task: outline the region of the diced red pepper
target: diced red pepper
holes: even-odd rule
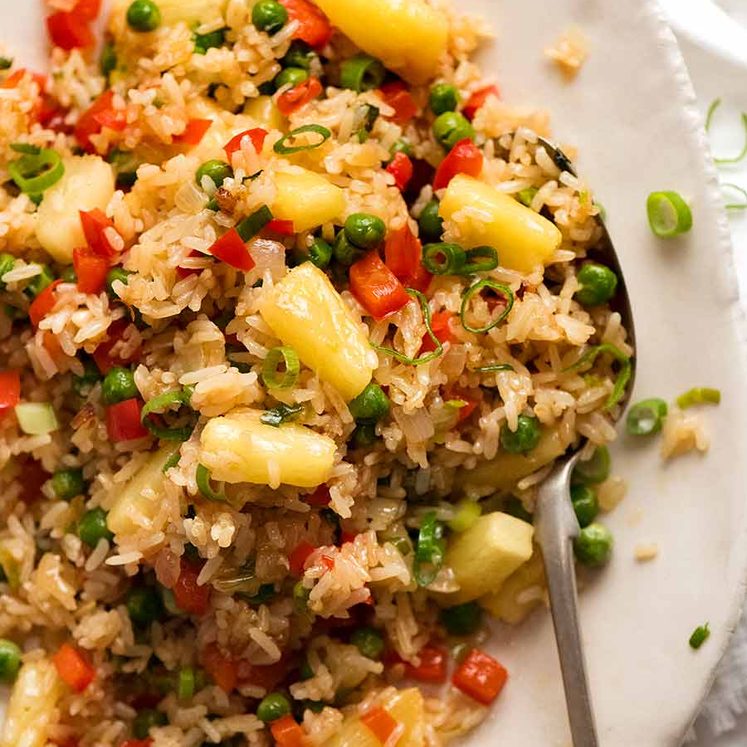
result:
[[[73,10],[81,19],[89,21],[95,20],[98,16],[101,8],[101,0],[78,0],[73,9]]]
[[[121,743],[120,747],[152,747],[153,743],[153,738],[146,738],[144,739],[128,739]]]
[[[291,715],[286,715],[272,722],[270,728],[274,740],[278,747],[303,747],[306,743],[304,731]]]
[[[322,91],[322,86],[319,80],[315,77],[309,77],[307,80],[284,92],[277,97],[276,104],[277,108],[284,116],[288,116],[320,95]]]
[[[26,75],[30,75],[36,83],[41,93],[46,86],[46,76],[40,73],[36,73],[28,70],[25,68],[19,68],[12,73],[0,84],[0,88],[9,89],[16,87]]]
[[[358,533],[345,530],[342,530],[340,537],[340,541],[341,545],[349,542],[353,542],[358,535]]]
[[[206,133],[212,124],[212,119],[199,119],[195,118],[188,121],[183,132],[177,135],[173,136],[173,143],[194,146],[200,143]]]
[[[107,229],[113,229],[114,225],[112,220],[106,216],[104,212],[97,208],[87,211],[79,211],[80,218],[82,227],[86,241],[90,249],[99,256],[109,259],[115,258],[118,252],[107,237]]]
[[[422,246],[420,241],[412,232],[408,224],[404,224],[401,228],[389,231],[386,237],[384,252],[386,265],[405,286],[411,286],[410,280],[417,276],[422,266],[421,262],[422,256]]]
[[[507,670],[492,657],[477,649],[472,649],[453,674],[451,683],[457,688],[483,705],[490,705],[500,693],[506,683],[508,676]]]
[[[291,551],[288,557],[289,567],[291,574],[297,576],[303,575],[305,563],[309,557],[314,551],[317,548],[308,541],[303,540]]]
[[[444,649],[434,646],[426,646],[420,650],[418,656],[420,660],[420,664],[416,666],[408,662],[405,662],[405,671],[407,676],[423,682],[440,683],[444,683],[447,678],[447,653]]]
[[[42,290],[31,303],[28,311],[30,320],[33,326],[37,327],[42,318],[52,311],[56,303],[56,288],[63,282],[60,280],[55,280]]]
[[[463,108],[462,112],[465,117],[471,121],[474,117],[477,111],[482,107],[489,96],[493,95],[499,98],[500,94],[497,85],[490,85],[479,89],[472,93]]]
[[[282,658],[273,664],[267,665],[254,665],[244,659],[237,662],[237,676],[239,684],[252,684],[268,691],[272,691],[285,679],[293,665],[291,660],[287,658]]]
[[[97,294],[104,290],[106,278],[110,265],[109,260],[97,254],[89,248],[74,248],[73,255],[73,264],[77,277],[77,289],[83,293]]]
[[[251,270],[256,264],[248,250],[243,240],[235,228],[232,228],[214,242],[209,251],[215,257],[235,268],[245,272]]]
[[[82,113],[75,127],[74,132],[76,138],[83,149],[92,154],[96,150],[90,139],[92,135],[100,133],[104,127],[117,131],[123,130],[126,126],[126,116],[125,112],[114,108],[113,103],[114,92],[108,89],[96,99],[86,111]]]
[[[321,484],[315,489],[313,493],[303,496],[303,499],[308,505],[316,507],[325,507],[329,505],[330,499],[330,494],[329,487],[325,484]]]
[[[87,20],[83,18],[74,10],[70,12],[58,11],[47,17],[46,22],[50,39],[53,45],[68,51],[77,48],[86,48],[94,45],[95,38]]]
[[[377,706],[366,711],[360,718],[361,722],[371,731],[382,745],[386,744],[391,736],[400,724],[392,717],[388,711],[381,707]]]
[[[130,363],[138,358],[140,353],[139,348],[133,350],[125,357],[112,355],[112,350],[121,339],[125,331],[129,327],[129,322],[124,319],[118,319],[110,325],[107,332],[108,336],[107,340],[100,343],[92,354],[94,361],[102,374],[105,374],[114,366]]]
[[[270,231],[285,236],[291,236],[295,234],[294,225],[293,220],[273,219],[268,222],[264,228],[264,230]]]
[[[380,258],[377,251],[373,250],[360,260],[351,266],[349,272],[350,290],[356,298],[375,319],[379,320],[397,311],[410,301],[410,297],[402,284]]]
[[[451,311],[442,310],[432,314],[431,319],[431,327],[435,336],[442,344],[448,342],[455,342],[457,339],[453,333],[451,326],[452,319],[454,319],[454,315]],[[420,353],[430,352],[436,349],[436,345],[427,333],[423,336]]]
[[[315,49],[321,49],[330,41],[332,34],[332,27],[325,14],[314,4],[305,0],[279,0],[287,11],[290,20],[298,21],[298,27],[294,33],[293,38],[302,40]]]
[[[397,80],[382,85],[379,90],[382,98],[386,104],[394,109],[394,114],[389,117],[390,120],[399,125],[405,125],[411,121],[416,115],[418,111],[418,107],[407,86],[403,81]]]
[[[438,167],[434,178],[433,187],[436,191],[446,187],[454,176],[458,174],[466,174],[475,178],[481,173],[483,165],[483,155],[470,138],[464,138],[456,143]]]
[[[172,590],[176,605],[185,612],[196,615],[203,615],[208,609],[211,593],[211,588],[209,584],[198,585],[197,581],[201,568],[181,558],[180,574]]]
[[[107,411],[107,432],[111,441],[115,443],[129,441],[147,436],[149,432],[141,423],[141,411],[144,404],[137,398],[133,398],[108,406]]]
[[[49,479],[51,475],[43,469],[42,464],[36,460],[31,458],[19,459],[19,465],[21,468],[21,487],[20,500],[26,504],[31,505],[43,498],[42,487]]]
[[[0,371],[0,417],[5,412],[15,407],[20,401],[20,393],[21,389],[20,374],[18,370],[11,369]]]
[[[229,693],[236,688],[238,681],[238,663],[231,657],[223,653],[216,643],[209,643],[202,652],[200,657],[201,663],[208,674],[213,680],[224,692]]]
[[[397,152],[387,166],[385,170],[389,173],[394,176],[395,184],[400,191],[404,191],[413,175],[414,168],[411,159],[405,153]]]
[[[256,153],[260,153],[263,147],[264,141],[267,135],[267,131],[261,128],[252,128],[238,134],[228,141],[224,147],[227,159],[230,163],[233,154],[241,148],[241,143],[244,137],[248,137]]]
[[[60,648],[51,658],[61,679],[76,692],[83,692],[95,678],[95,670],[84,655],[78,650],[69,644],[65,643]]]

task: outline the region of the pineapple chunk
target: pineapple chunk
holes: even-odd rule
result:
[[[290,423],[275,427],[260,422],[261,411],[245,409],[232,412],[225,416],[213,418],[208,422],[201,435],[200,462],[209,469],[214,480],[232,483],[245,482],[275,486],[282,483],[303,487],[314,487],[328,480],[333,467],[336,446],[333,440],[302,425]]]
[[[85,156],[73,156],[63,160],[65,171],[61,179],[46,191],[37,211],[36,226],[36,235],[42,247],[57,261],[63,264],[68,264],[72,262],[73,249],[86,244],[78,211],[87,211],[96,208],[105,209],[114,194],[115,186],[114,174],[111,166],[98,156],[87,155]]]
[[[501,512],[494,512],[482,516],[467,530],[450,538],[445,557],[445,565],[451,568],[460,587],[459,591],[442,596],[439,601],[446,606],[460,604],[499,590],[507,578],[532,556],[533,525]]]
[[[472,177],[460,173],[451,180],[440,204],[439,213],[455,229],[455,239],[468,248],[489,244],[497,249],[501,266],[521,272],[527,273],[548,262],[562,242],[561,232],[553,223],[529,208],[491,186]]]
[[[397,741],[397,747],[422,747],[425,743],[425,724],[424,705],[422,693],[416,687],[398,691],[396,695],[380,704],[384,707],[395,720],[404,725],[404,731]],[[371,730],[361,722],[358,715],[347,718],[337,735],[327,743],[327,747],[381,747],[381,743]]]
[[[439,63],[447,48],[448,23],[444,14],[422,0],[378,0],[372,3],[368,0],[317,0],[317,4],[329,17],[332,23],[364,51],[381,60],[384,65],[412,83],[421,84],[437,74]]]
[[[243,114],[252,118],[256,126],[260,126],[270,130],[284,130],[286,121],[274,103],[272,97],[265,95],[261,95],[248,101],[245,105],[243,110]]]
[[[169,458],[175,452],[175,447],[171,445],[160,449],[152,455],[141,469],[120,489],[107,517],[107,526],[116,535],[130,534],[152,523],[159,510],[162,497],[164,481],[163,468]],[[151,526],[152,531],[159,531],[161,527]]]
[[[542,602],[543,598],[542,592],[545,588],[544,563],[539,549],[535,548],[534,553],[529,561],[517,569],[505,582],[497,592],[489,594],[479,599],[479,604],[483,607],[494,617],[510,624],[516,624],[520,622],[536,607]],[[537,589],[538,594],[524,593],[531,589]]]
[[[370,345],[363,325],[358,323],[323,271],[308,261],[292,270],[265,295],[259,312],[265,321],[282,341],[295,349],[303,363],[315,370],[319,377],[333,385],[346,400],[351,400],[361,392],[370,381],[378,360]]]
[[[25,663],[21,668],[11,693],[6,712],[5,721],[0,738],[0,747],[44,747],[48,742],[50,725],[57,719],[56,706],[63,692],[63,687],[53,663],[46,659]]]
[[[293,172],[279,172],[275,174],[276,198],[271,208],[274,218],[292,221],[296,232],[305,231],[336,219],[342,215],[345,208],[345,203],[342,189],[330,183],[323,175],[298,167]]]

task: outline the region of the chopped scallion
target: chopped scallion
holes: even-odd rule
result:
[[[689,639],[689,646],[695,650],[699,649],[710,636],[710,632],[709,623],[705,623],[704,625],[700,625],[694,630]]]
[[[451,275],[458,274],[460,269],[464,264],[466,257],[466,252],[459,245],[451,243],[430,243],[423,246],[422,253],[422,264],[431,274],[440,275]]]
[[[690,208],[680,194],[674,191],[659,191],[650,193],[647,199],[647,213],[650,227],[653,233],[660,238],[671,238],[687,232],[692,228],[692,214]]]
[[[370,90],[378,87],[382,84],[386,72],[384,67],[380,61],[366,54],[358,54],[342,62],[340,69],[340,80],[342,87],[358,92]]]
[[[714,162],[719,165],[735,164],[741,162],[747,155],[747,113],[741,113],[741,121],[745,136],[745,141],[741,150],[738,155],[731,157],[714,157]],[[706,116],[705,127],[707,133],[710,129],[713,118],[722,101],[721,98],[716,98],[709,106]]]
[[[513,307],[514,301],[514,294],[510,287],[488,278],[485,278],[475,283],[464,291],[460,310],[460,319],[463,327],[468,331],[477,334],[483,334],[492,329],[507,317]],[[491,322],[484,326],[480,327],[475,327],[469,324],[466,317],[470,301],[475,295],[479,295],[484,288],[500,293],[505,299],[506,303],[505,307]]]
[[[272,389],[285,389],[293,387],[297,381],[300,369],[300,363],[297,353],[293,348],[286,346],[280,346],[270,350],[263,364],[261,375],[265,386]]]
[[[8,173],[13,181],[23,193],[33,196],[41,195],[44,191],[55,184],[64,175],[64,166],[60,155],[54,150],[46,148],[36,153],[24,152],[20,158],[8,164]]]
[[[141,410],[141,422],[151,433],[161,440],[182,441],[188,440],[193,430],[197,420],[197,414],[193,410],[189,424],[179,427],[165,427],[154,421],[151,414],[162,414],[175,406],[184,406],[189,407],[193,389],[187,387],[161,394],[149,400]]]
[[[689,390],[678,397],[676,401],[679,408],[686,409],[695,405],[704,404],[713,404],[718,405],[721,400],[721,392],[717,389],[705,387],[697,387]]]
[[[475,372],[481,373],[485,373],[505,371],[515,371],[514,366],[510,364],[506,364],[494,363],[472,369]]]
[[[482,511],[479,503],[475,501],[467,499],[463,499],[456,504],[454,515],[447,523],[448,527],[455,532],[463,532],[470,528],[477,520],[480,516]]]
[[[422,586],[426,586],[434,581],[443,564],[445,552],[445,542],[443,538],[443,524],[436,520],[436,511],[430,511],[423,517],[416,546],[414,564],[414,572],[417,583]]]
[[[177,693],[179,700],[187,700],[191,699],[195,691],[195,670],[191,667],[186,667],[178,671]]]
[[[197,486],[201,494],[208,500],[219,502],[224,502],[227,500],[224,490],[214,490],[211,484],[211,476],[209,470],[203,464],[198,464],[196,469],[195,478]]]
[[[629,434],[637,436],[654,434],[660,431],[662,427],[663,421],[667,414],[668,410],[667,403],[663,400],[659,398],[650,398],[639,402],[632,406],[627,414],[626,423],[626,429]]]
[[[733,183],[722,183],[721,185],[722,191],[727,190],[732,190],[738,193],[740,201],[735,202],[730,200],[726,195],[724,195],[725,203],[724,207],[728,210],[740,210],[747,209],[747,190]]]
[[[577,362],[568,367],[564,371],[577,371],[587,366],[591,366],[599,354],[607,354],[613,357],[621,366],[612,390],[605,404],[605,408],[609,409],[619,402],[623,396],[632,373],[632,366],[630,358],[617,347],[609,343],[604,343],[588,349]]]
[[[286,155],[314,149],[320,146],[331,137],[331,131],[325,127],[317,124],[308,124],[299,127],[291,131],[282,137],[274,144],[273,149],[277,154]],[[320,137],[319,141],[300,145],[290,146],[286,144],[302,134],[307,132],[314,133]]]
[[[299,404],[295,404],[289,405],[282,403],[275,407],[265,411],[260,417],[260,421],[265,424],[270,426],[277,427],[286,422],[295,419],[299,414],[303,412],[303,405]]]
[[[253,213],[242,220],[236,226],[236,230],[243,241],[246,242],[255,236],[273,219],[273,215],[268,206],[264,205]]]

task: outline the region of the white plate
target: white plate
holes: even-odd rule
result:
[[[497,42],[480,56],[485,70],[499,81],[505,100],[548,108],[558,140],[579,145],[578,167],[607,209],[609,227],[623,263],[636,314],[639,359],[636,395],[672,398],[695,384],[720,387],[724,404],[706,413],[714,441],[708,457],[688,456],[663,467],[655,442],[634,443],[622,436],[614,449],[615,471],[630,480],[629,498],[607,519],[617,539],[614,561],[583,593],[581,614],[603,747],[678,745],[707,688],[739,613],[747,567],[747,541],[744,488],[747,483],[747,363],[728,232],[689,80],[672,36],[652,2],[638,0],[545,0],[542,4],[512,0],[468,0],[458,4],[482,13],[496,26]],[[492,650],[510,671],[510,682],[485,723],[469,741],[475,745],[500,744],[506,747],[562,747],[570,743],[549,616],[540,612],[519,628],[498,630]],[[681,240],[665,242],[652,237],[644,213],[648,192],[673,188],[692,200],[694,230]],[[37,1],[0,0],[0,33],[22,60],[32,63],[44,59]],[[567,85],[543,57],[542,49],[575,23],[591,41],[591,56],[576,81]],[[713,635],[696,653],[686,643],[694,627],[709,620]],[[657,542],[660,557],[644,565],[633,560],[636,544]]]

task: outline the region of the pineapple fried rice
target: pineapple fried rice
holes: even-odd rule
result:
[[[536,485],[566,448],[586,439],[574,498],[582,526],[578,561],[597,566],[610,557],[611,537],[594,515],[620,501],[625,485],[610,475],[607,451],[632,353],[619,314],[610,309],[616,276],[586,257],[599,239],[598,211],[587,187],[537,140],[549,132],[545,114],[509,106],[469,59],[487,30],[435,0],[316,0],[140,0],[113,3],[101,59],[92,50],[97,0],[49,0],[47,26],[53,44],[49,75],[35,74],[4,58],[0,96],[0,493],[0,678],[13,685],[0,745],[164,747],[224,745],[440,745],[478,725],[507,681],[506,669],[484,651],[490,617],[516,624],[545,600],[544,578],[531,523]]]

